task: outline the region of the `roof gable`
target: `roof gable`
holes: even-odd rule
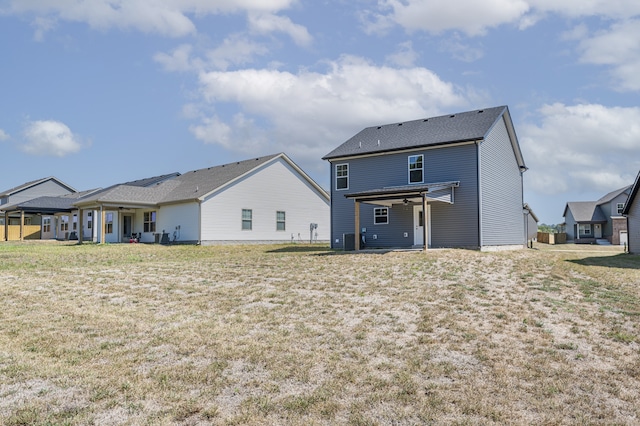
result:
[[[49,181],[54,181],[59,185],[67,189],[71,192],[77,192],[77,190],[69,185],[68,185],[55,177],[52,176],[28,182],[7,190],[0,193],[0,198],[6,197],[28,189]]]
[[[607,203],[611,201],[617,197],[618,196],[626,192],[628,194],[632,186],[633,185],[629,185],[624,187],[610,192],[602,197],[598,200],[595,202],[599,205]]]
[[[485,137],[495,124],[508,110],[506,106],[495,107],[405,122],[369,127],[364,129],[322,158],[329,160],[331,159],[423,147],[435,146],[460,142],[481,140]]]
[[[566,217],[567,211],[570,210],[575,222],[604,222],[608,221],[596,202],[586,201],[588,202],[567,202],[563,216]]]
[[[637,195],[638,191],[640,188],[640,171],[636,177],[635,181],[631,188],[629,195],[626,201],[623,209],[622,214],[626,215],[629,214],[631,206],[633,203]]]

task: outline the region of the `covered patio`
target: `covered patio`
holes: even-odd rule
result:
[[[427,211],[427,207],[429,203],[437,202],[454,204],[454,188],[459,187],[460,181],[443,182],[389,187],[345,194],[345,197],[354,200],[355,204],[354,223],[355,221],[355,251],[361,250],[360,207],[362,203],[386,207],[390,207],[394,205],[422,205],[422,211],[424,216]],[[424,226],[422,226],[422,250],[428,250],[428,221],[424,219]]]

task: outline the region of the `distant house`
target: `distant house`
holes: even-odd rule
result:
[[[279,242],[329,240],[329,195],[305,173],[284,153],[276,154],[188,172],[149,186],[117,185],[75,201],[74,207],[82,212],[91,211],[99,228],[97,242],[127,242],[134,238],[141,242],[167,242],[209,244],[231,242]]]
[[[523,174],[526,168],[508,108],[501,106],[486,109],[366,128],[326,155],[331,167],[331,244],[333,248],[350,247],[352,238],[354,248],[369,247],[391,248],[396,247],[462,247],[486,249],[524,247],[526,239],[525,215],[523,199]]]
[[[631,186],[627,186],[610,192],[596,201],[568,202],[565,207],[563,215],[566,225],[567,240],[577,243],[609,243],[615,245],[622,245],[626,242],[627,234],[627,220],[622,214],[625,202],[631,190]]]
[[[54,177],[48,177],[28,182],[0,193],[0,241],[11,240],[19,240],[27,238],[41,239],[41,230],[45,223],[51,220],[50,216],[44,215],[39,211],[22,210],[15,207],[31,200],[41,197],[49,197],[68,196],[78,192],[69,185]]]
[[[537,232],[539,219],[529,205],[525,203],[524,205],[525,221],[525,232],[527,240],[537,240]]]
[[[639,172],[627,198],[622,213],[627,219],[628,223],[628,252],[635,254],[640,254],[640,199],[638,196],[638,192],[640,189],[640,172]]]

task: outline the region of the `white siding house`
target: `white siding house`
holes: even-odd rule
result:
[[[328,242],[330,233],[330,201],[328,193],[319,186],[288,157],[283,153],[273,155],[177,174],[155,185],[142,187],[124,184],[115,186],[89,197],[79,200],[75,205],[78,209],[95,211],[99,217],[105,217],[105,226],[99,225],[97,241],[114,242],[126,242],[135,237],[141,242],[164,242],[210,244],[237,242],[281,242],[318,240]],[[309,230],[314,223],[313,233]]]

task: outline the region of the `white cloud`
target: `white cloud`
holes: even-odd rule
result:
[[[451,30],[461,32],[469,36],[482,36],[490,29],[507,24],[517,25],[520,29],[526,29],[550,14],[556,14],[570,18],[577,18],[598,16],[609,19],[628,19],[640,14],[640,2],[632,0],[489,0],[480,2],[475,0],[458,0],[454,2],[447,0],[380,0],[378,11],[367,11],[362,14],[368,17],[367,30],[371,32],[383,32],[393,25],[398,25],[409,31],[423,31],[436,34]]]
[[[2,129],[0,129],[0,141],[5,141],[11,138],[10,137],[3,129]]]
[[[386,61],[391,64],[401,67],[408,67],[413,66],[418,58],[418,55],[413,48],[412,41],[408,41],[398,45],[398,48],[396,52],[387,56]]]
[[[35,16],[33,23],[36,28],[36,38],[42,37],[44,33],[52,28],[58,20],[86,23],[93,28],[102,29],[118,28],[123,29],[133,29],[147,33],[155,33],[173,37],[182,37],[196,32],[196,26],[190,17],[199,17],[204,15],[243,12],[274,13],[288,8],[297,0],[117,0],[11,0],[0,11],[6,14],[25,14]]]
[[[210,104],[233,103],[241,109],[243,115],[237,115],[224,127],[220,117],[208,118],[190,129],[194,135],[205,142],[216,143],[240,152],[253,152],[257,150],[263,153],[284,151],[317,165],[317,160],[354,133],[366,126],[436,115],[444,111],[456,111],[467,106],[468,100],[464,91],[441,79],[430,70],[418,67],[401,69],[376,66],[360,58],[347,56],[329,64],[326,73],[303,70],[295,74],[285,71],[248,69],[229,72],[209,72],[199,74],[203,99]],[[244,115],[270,123],[268,128],[255,124]]]
[[[539,124],[526,124],[519,126],[518,131],[526,163],[530,169],[526,176],[529,186],[538,193],[547,194],[595,191],[606,192],[632,183],[640,167],[640,161],[637,157],[640,147],[640,108],[607,107],[596,104],[582,104],[571,106],[558,103],[544,106],[538,110]]]
[[[275,32],[281,32],[289,35],[296,44],[300,46],[308,46],[312,43],[312,38],[305,27],[293,23],[289,18],[267,13],[251,13],[249,16],[249,24],[252,31],[261,34],[269,34]]]
[[[392,23],[399,25],[410,31],[425,31],[433,34],[437,34],[450,30],[458,30],[470,36],[484,35],[489,28],[508,23],[517,23],[529,9],[528,3],[523,0],[488,0],[480,2],[475,0],[460,0],[453,2],[449,0],[388,0],[380,2],[382,9],[379,13],[372,13],[373,21],[371,25],[378,29],[385,29]]]
[[[596,34],[592,37],[583,39],[579,44],[582,62],[599,65],[607,65],[612,67],[611,73],[615,80],[615,85],[624,90],[631,90],[636,91],[640,90],[640,19],[633,19],[613,24],[608,30]]]
[[[24,131],[24,136],[25,144],[20,148],[25,152],[33,155],[62,157],[77,152],[82,148],[82,144],[77,136],[72,133],[68,126],[61,122],[50,120],[36,121],[28,123]]]

